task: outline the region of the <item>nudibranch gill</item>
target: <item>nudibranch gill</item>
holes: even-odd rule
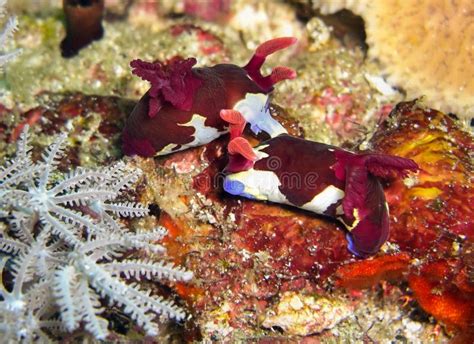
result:
[[[275,84],[282,80],[293,79],[296,75],[295,71],[287,67],[275,67],[270,75],[262,76],[260,69],[269,55],[294,44],[297,39],[290,37],[282,37],[270,40],[260,45],[248,63],[243,67],[231,64],[220,64],[210,67],[193,67],[196,63],[196,59],[173,58],[165,64],[158,62],[152,63],[136,60],[131,62],[133,73],[150,82],[152,86],[137,104],[127,120],[123,133],[123,150],[126,155],[154,156],[167,154],[208,143],[229,131],[228,123],[219,116],[227,111],[238,111],[250,125],[250,129],[257,134],[262,130],[272,135],[287,132],[271,115],[269,109],[269,96]]]
[[[418,165],[412,160],[393,156],[368,152],[354,153],[337,147],[282,134],[263,142],[256,147],[251,147],[249,142],[242,137],[238,136],[240,129],[236,129],[228,146],[229,162],[226,169],[228,173],[224,181],[224,190],[231,194],[258,200],[265,200],[293,206],[334,218],[341,222],[347,230],[348,247],[351,252],[361,257],[365,257],[376,253],[389,236],[389,225],[388,208],[380,179],[397,176],[403,177],[410,171],[418,171]]]

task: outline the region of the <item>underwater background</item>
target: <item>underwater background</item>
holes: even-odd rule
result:
[[[267,343],[473,343],[474,337],[474,203],[472,119],[474,115],[474,5],[469,1],[433,1],[201,0],[151,1],[131,0],[1,0],[0,66],[0,268],[0,332],[5,342],[137,342],[178,343],[182,342]],[[156,84],[162,82],[163,107],[172,103],[164,92],[194,93],[191,80],[173,79],[174,63],[195,57],[195,69],[227,64],[243,67],[268,42],[281,36],[298,39],[269,57],[260,70],[266,77],[283,65],[268,93],[268,112],[290,135],[356,152],[367,151],[414,160],[420,170],[406,174],[387,174],[381,183],[389,214],[390,233],[367,257],[347,248],[351,229],[337,219],[289,206],[226,194],[223,171],[230,160],[229,136],[224,129],[212,142],[158,156],[126,155],[128,120]],[[194,103],[214,104],[222,100],[219,91],[234,81],[225,78],[208,98],[194,96]],[[149,61],[142,69],[159,74],[157,80],[132,72],[131,60]],[[243,129],[239,134],[253,147],[269,137]],[[151,142],[172,131],[168,128],[152,127],[142,124]],[[284,149],[296,166],[306,166],[305,153]],[[315,170],[325,163],[323,158],[314,160]]]

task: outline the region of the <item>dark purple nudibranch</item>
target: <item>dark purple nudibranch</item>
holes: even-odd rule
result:
[[[387,239],[389,234],[389,224],[388,209],[380,179],[392,176],[405,176],[408,171],[415,171],[419,168],[414,161],[398,157],[368,152],[354,153],[336,147],[283,134],[263,142],[253,149],[243,137],[238,137],[236,132],[228,147],[229,159],[227,170],[230,174],[225,177],[224,190],[231,194],[258,200],[265,200],[290,205],[337,219],[347,228],[348,249],[358,256],[363,257],[375,254]]]
[[[228,123],[220,117],[221,112],[238,111],[245,119],[254,133],[264,131],[272,135],[287,132],[278,122],[271,117],[269,110],[269,96],[275,84],[283,80],[292,79],[297,75],[292,69],[285,67],[275,67],[269,76],[263,76],[260,70],[268,55],[294,44],[297,40],[288,36],[268,41],[260,45],[247,65],[242,67],[231,64],[220,64],[210,67],[192,67],[197,63],[194,58],[185,59],[175,58],[165,64],[159,62],[153,63],[136,60],[131,62],[133,73],[150,82],[152,87],[140,100],[127,120],[123,134],[123,150],[125,154],[147,156],[163,155],[208,143],[229,131]]]

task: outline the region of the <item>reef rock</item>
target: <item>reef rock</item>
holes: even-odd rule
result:
[[[319,0],[313,2],[313,8],[319,8],[322,14],[334,13],[344,9],[350,10],[364,19],[370,55],[380,61],[391,82],[406,89],[409,98],[425,95],[427,105],[445,112],[452,112],[461,117],[465,118],[474,117],[474,68],[472,63],[474,28],[472,21],[473,1],[463,0],[454,2],[438,0],[428,0],[418,1],[412,0],[400,2],[395,0],[385,1],[361,1],[347,0],[343,1]]]

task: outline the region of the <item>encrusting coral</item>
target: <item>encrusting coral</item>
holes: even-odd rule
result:
[[[474,9],[474,3],[469,0],[461,0],[456,2],[439,0],[407,1],[390,0],[386,1],[315,1],[314,6],[319,8],[324,15],[344,9],[348,9],[364,18],[369,54],[380,61],[391,82],[404,88],[410,98],[426,95],[426,105],[447,112],[452,112],[464,118],[474,117],[474,68],[472,62],[473,53],[474,25],[472,25],[472,13]]]
[[[135,279],[185,281],[192,279],[192,273],[167,262],[132,258],[129,253],[140,251],[153,255],[165,253],[165,247],[154,243],[164,238],[167,232],[162,227],[148,232],[129,232],[120,222],[118,217],[140,217],[148,214],[148,209],[141,204],[117,201],[139,178],[141,170],[131,168],[122,162],[95,170],[87,169],[78,169],[68,174],[61,173],[56,169],[65,144],[66,134],[60,135],[52,145],[43,153],[41,161],[32,162],[26,127],[20,138],[16,158],[0,168],[0,217],[11,225],[9,230],[3,232],[0,241],[0,249],[10,257],[11,265],[5,265],[5,258],[1,264],[3,276],[9,276],[0,287],[2,318],[1,333],[12,341],[25,340],[32,341],[52,335],[55,339],[59,334],[54,328],[71,332],[79,328],[81,324],[97,339],[105,339],[108,334],[108,321],[100,316],[103,311],[101,300],[106,300],[109,305],[116,305],[149,335],[158,335],[158,326],[154,319],[158,315],[179,320],[185,319],[185,312],[172,302],[141,288],[138,284],[127,284],[124,279]]]

